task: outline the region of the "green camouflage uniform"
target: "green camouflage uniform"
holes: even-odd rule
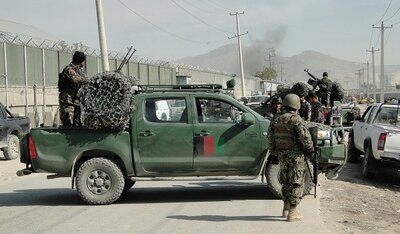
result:
[[[309,130],[305,127],[304,122],[300,116],[293,111],[284,111],[282,114],[273,119],[269,128],[268,139],[270,154],[272,155],[276,155],[279,161],[281,171],[280,172],[280,180],[282,184],[282,198],[284,202],[288,202],[292,205],[298,205],[302,197],[304,184],[305,162],[303,152],[313,152],[313,144]]]
[[[321,103],[321,102],[318,101],[312,104],[311,105],[311,120],[309,121],[313,122],[322,123],[324,120],[323,111],[323,107]]]
[[[299,114],[303,120],[308,121],[310,121],[311,117],[311,112],[312,108],[310,103],[308,101],[304,100],[305,101],[301,101],[301,106],[299,110]]]
[[[81,114],[80,105],[79,99],[77,94],[79,89],[81,85],[85,80],[85,74],[81,66],[71,63],[63,69],[62,73],[60,73],[58,82],[59,94],[60,114],[60,118],[64,127],[71,127],[82,126],[81,120],[80,118]]]

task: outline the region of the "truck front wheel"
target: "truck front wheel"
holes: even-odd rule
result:
[[[269,162],[267,165],[267,170],[266,168],[265,174],[270,191],[278,198],[282,197],[282,185],[280,181],[280,165]],[[304,185],[303,196],[310,194],[311,189],[314,185],[312,181],[312,178],[307,168],[306,168],[305,172]],[[310,161],[308,161],[308,165],[310,166],[311,173],[313,173],[313,169],[312,165]]]
[[[83,163],[79,168],[76,174],[76,187],[78,192],[80,196],[86,203],[90,204],[101,205],[110,204],[116,201],[121,195],[123,191],[125,185],[125,181],[124,176],[119,167],[115,163],[108,159],[104,158],[92,158]]]
[[[7,137],[7,147],[6,147],[2,149],[4,156],[7,160],[10,160],[18,158],[20,154],[20,143],[19,138],[15,135],[12,134]]]

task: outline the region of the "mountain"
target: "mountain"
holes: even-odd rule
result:
[[[308,69],[315,76],[321,78],[324,71],[328,72],[329,76],[332,80],[340,82],[344,87],[353,88],[358,88],[358,77],[355,73],[361,68],[366,68],[365,64],[358,63],[336,58],[314,51],[305,51],[291,57],[276,56],[272,58],[275,69],[280,73],[282,63],[283,76],[282,77],[284,81],[294,82],[301,81],[307,81],[309,77],[303,70]],[[182,58],[176,62],[189,65],[199,66],[203,68],[211,68],[236,74],[240,73],[238,49],[236,44],[228,44],[204,54],[196,56]],[[253,47],[243,47],[243,51],[244,71],[246,75],[254,75],[256,71],[261,70],[267,65],[265,49]],[[400,65],[385,66],[385,74],[387,85],[393,85],[400,82]],[[379,83],[379,66],[375,66],[376,81]],[[367,70],[365,69],[364,74],[364,82],[367,82]],[[370,64],[370,83],[372,83],[372,67]],[[278,81],[281,77],[279,73]]]

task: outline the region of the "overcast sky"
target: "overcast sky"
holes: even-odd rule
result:
[[[400,42],[400,22],[400,0],[203,0],[102,0],[103,4],[108,46],[110,50],[125,52],[127,47],[133,45],[138,51],[136,55],[155,59],[174,60],[184,57],[203,54],[228,43],[236,43],[236,39],[227,39],[236,34],[235,17],[228,14],[244,11],[244,15],[240,15],[241,29],[242,33],[248,31],[248,35],[242,36],[242,43],[249,46],[254,43],[265,42],[265,48],[274,47],[281,56],[292,56],[307,50],[314,50],[335,57],[361,63],[372,57],[364,51],[372,46],[380,48],[380,29],[372,29],[372,23],[379,27],[382,16],[386,26],[393,24],[393,29],[385,29],[385,64],[400,64]],[[80,42],[91,47],[99,48],[96,14],[95,0],[1,0],[0,15],[1,19],[33,26],[67,42]],[[379,65],[379,53],[376,58]]]

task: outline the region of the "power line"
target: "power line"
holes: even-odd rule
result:
[[[374,46],[375,47],[377,47],[378,44],[380,39],[381,35],[379,34]]]
[[[373,33],[374,31],[372,27],[371,32],[370,39],[368,48],[370,48],[372,43],[373,35]],[[367,60],[367,57],[368,55],[366,51],[365,55],[365,59],[363,60]]]
[[[392,2],[392,0],[390,0],[389,4],[384,13],[380,20],[376,23],[374,24],[377,24],[382,21],[386,14]]]
[[[217,27],[206,22],[200,18],[196,16],[189,11],[185,8],[178,4],[175,0],[171,0],[174,4],[180,8],[191,16],[199,21],[204,24],[217,30],[226,33],[224,32],[228,33],[232,33],[231,32],[221,29]]]
[[[181,1],[188,3],[186,4],[190,5],[195,8],[202,12],[213,14],[221,15],[221,10],[220,12],[212,11],[207,10],[198,6],[197,6],[190,1],[183,0]]]
[[[384,20],[387,21],[391,19],[399,12],[400,8],[400,7],[399,7],[394,14],[390,17]]]
[[[162,31],[170,35],[182,40],[194,43],[204,44],[208,44],[211,42],[208,42],[198,41],[183,37],[169,31],[155,24],[137,12],[132,9],[123,2],[121,0],[117,0],[117,1],[131,12],[135,14],[135,15],[139,17],[143,20],[150,24],[161,31]]]
[[[385,41],[384,45],[386,46],[386,45],[391,34],[392,29],[391,27],[388,33],[388,35]]]
[[[213,9],[217,9],[221,11],[228,12],[230,12],[230,10],[223,8],[222,8],[219,6],[214,4],[214,3],[204,0],[201,1],[207,5],[211,6]]]
[[[224,9],[230,11],[236,11],[230,8],[228,8],[218,3],[218,1],[208,1],[211,3],[216,6],[222,8],[220,9]]]

